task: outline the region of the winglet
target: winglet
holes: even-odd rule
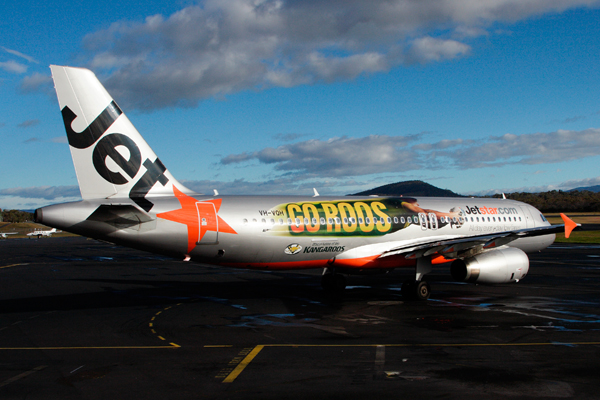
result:
[[[564,222],[565,228],[565,237],[568,238],[573,230],[579,226],[581,224],[577,224],[563,213],[559,213]]]

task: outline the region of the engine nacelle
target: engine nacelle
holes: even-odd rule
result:
[[[465,282],[489,284],[504,283],[515,282],[525,277],[528,272],[529,266],[529,260],[526,254],[520,249],[511,247],[492,250],[468,258],[455,260],[451,265],[451,274],[454,279]]]

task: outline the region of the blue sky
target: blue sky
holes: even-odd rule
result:
[[[0,32],[0,162],[0,208],[31,208],[78,198],[77,182],[48,68],[52,64],[92,68],[174,176],[196,191],[227,194],[311,194],[314,186],[323,195],[343,195],[398,181],[418,179],[463,194],[561,189],[600,184],[600,0],[383,1],[210,0],[201,2],[146,1],[136,5],[113,1],[81,4],[67,1],[13,2],[4,6]]]

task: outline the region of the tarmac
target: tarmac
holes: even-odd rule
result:
[[[400,294],[401,283],[413,274],[411,270],[397,270],[387,275],[349,276],[346,292],[337,298],[326,295],[320,287],[320,270],[269,272],[220,268],[184,262],[74,236],[70,238],[11,239],[0,241],[0,399],[305,399],[414,398],[456,399],[596,399],[600,398],[600,245],[558,244],[531,256],[529,275],[517,284],[486,286],[453,282],[447,266],[436,267],[426,278],[432,288],[432,298],[424,302],[404,302]]]

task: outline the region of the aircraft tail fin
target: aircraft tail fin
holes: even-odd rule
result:
[[[173,177],[103,86],[92,71],[86,69],[60,66],[51,66],[52,74],[74,164],[81,193],[83,199],[111,199],[128,197],[135,201],[144,211],[149,211],[153,205],[147,198],[152,196],[173,195],[173,184],[182,192],[193,193],[178,182]]]

